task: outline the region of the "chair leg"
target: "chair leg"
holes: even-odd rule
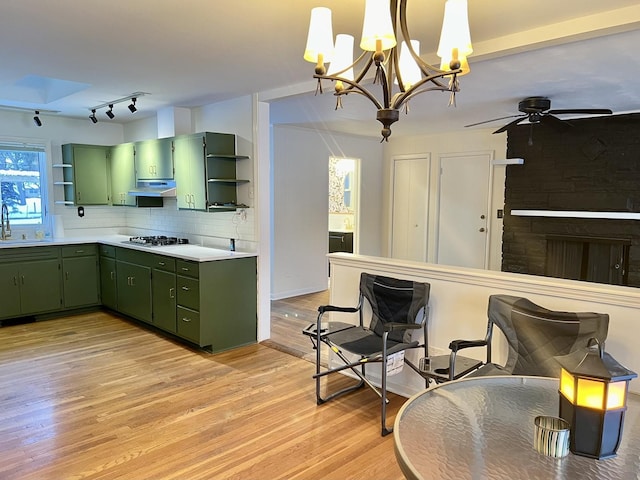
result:
[[[385,436],[393,432],[393,428],[387,428],[386,423],[386,406],[388,402],[387,397],[387,356],[385,355],[382,362],[381,383],[381,435]]]

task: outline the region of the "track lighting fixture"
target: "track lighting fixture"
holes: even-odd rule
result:
[[[40,127],[42,126],[42,122],[39,117],[40,112],[37,109],[35,112],[35,117],[34,115],[33,120],[36,126]]]
[[[136,103],[138,98],[148,95],[148,93],[142,92],[134,92],[127,96],[107,102],[95,106],[90,108],[92,115],[90,115],[91,120],[95,123],[97,123],[97,119],[94,121],[96,111],[103,108],[108,107],[108,109],[105,113],[110,120],[116,117],[113,111],[114,105],[128,101],[132,102],[127,106],[131,113],[135,113],[137,110]]]

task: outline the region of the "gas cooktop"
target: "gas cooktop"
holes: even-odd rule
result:
[[[183,238],[163,236],[137,236],[135,237],[130,237],[128,241],[125,241],[125,243],[129,243],[142,245],[149,246],[162,246],[184,244],[188,244],[189,242],[188,238]]]

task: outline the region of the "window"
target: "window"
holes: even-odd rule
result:
[[[46,158],[44,145],[33,145],[29,144],[0,142],[0,200],[8,209],[10,221],[13,228],[35,226],[44,224],[44,212],[46,204],[46,196],[44,191],[46,187],[45,174]]]

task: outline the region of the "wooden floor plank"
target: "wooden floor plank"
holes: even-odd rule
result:
[[[394,457],[392,436],[380,437],[378,400],[373,392],[364,389],[317,407],[315,400],[312,363],[261,344],[213,355],[196,350],[113,315],[99,312],[53,320],[0,328],[0,476],[3,480],[120,479],[136,480],[181,479],[345,479],[354,478],[399,479],[403,478]],[[392,420],[405,398],[392,395],[388,418]],[[331,381],[331,388],[339,387],[352,380],[339,376]]]

